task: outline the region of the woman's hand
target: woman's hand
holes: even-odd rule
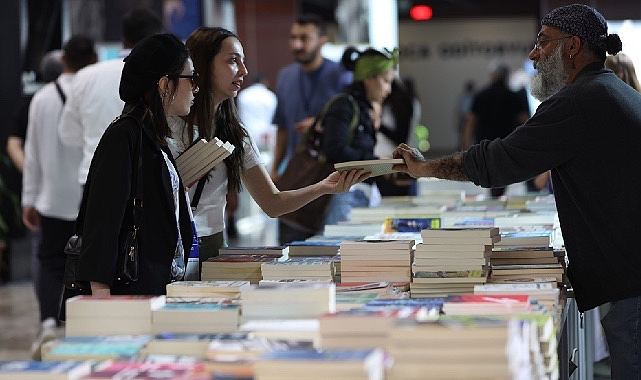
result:
[[[347,171],[335,171],[323,180],[318,183],[323,189],[325,194],[335,194],[348,191],[352,186],[363,181],[369,177],[371,173],[362,171],[364,169],[355,169]]]

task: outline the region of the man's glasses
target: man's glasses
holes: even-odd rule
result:
[[[176,75],[168,75],[169,78],[183,78],[190,79],[190,80],[192,87],[192,91],[197,92],[199,88],[196,82],[199,77],[198,73],[195,72],[189,75],[184,74]]]
[[[533,47],[533,50],[537,50],[537,51],[543,48],[548,43],[552,41],[564,39],[574,37],[570,35],[571,36],[564,36],[556,38],[547,39],[543,39],[537,38]]]

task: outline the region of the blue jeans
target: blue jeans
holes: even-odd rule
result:
[[[328,211],[325,222],[326,225],[332,225],[347,221],[351,220],[351,211],[352,207],[365,207],[369,206],[369,200],[363,191],[359,190],[353,190],[355,191],[350,191],[333,195],[328,207]]]
[[[611,361],[611,380],[628,380],[641,379],[639,371],[640,367],[641,353],[641,296],[621,300],[612,302],[609,311],[601,320],[609,349]]]

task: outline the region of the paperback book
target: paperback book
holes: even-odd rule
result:
[[[6,360],[0,362],[0,380],[76,380],[91,372],[91,367],[94,362],[90,361],[64,360],[66,361],[41,361],[19,360]]]
[[[403,159],[378,159],[376,160],[369,160],[351,161],[334,164],[334,168],[338,171],[343,171],[355,169],[362,169],[366,172],[371,173],[370,177],[374,177],[389,174],[396,172],[391,168],[395,165],[404,164]]]
[[[176,166],[183,183],[187,187],[191,187],[202,177],[207,173],[217,164],[221,162],[230,155],[231,155],[235,147],[231,143],[222,141],[215,137],[209,142],[203,139],[200,139],[191,144],[187,149],[176,158]]]

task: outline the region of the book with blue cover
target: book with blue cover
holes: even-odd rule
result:
[[[545,247],[549,246],[552,233],[552,230],[544,229],[545,230],[521,231],[501,231],[501,240],[494,245],[497,246],[520,246],[524,247],[526,246],[531,247],[536,246]]]
[[[427,298],[392,299],[375,299],[360,308],[362,309],[369,310],[384,310],[408,308],[440,309],[445,301],[445,297],[429,297]]]
[[[416,217],[407,218],[399,217],[389,217],[385,219],[384,233],[407,232],[420,232],[426,229],[439,229],[441,226],[441,218],[439,217],[422,218]]]
[[[30,380],[73,380],[78,379],[85,375],[90,373],[92,366],[95,362],[91,361],[77,360],[51,361],[12,360],[11,360],[0,361],[0,380],[17,380],[21,379]]]
[[[333,256],[337,255],[339,249],[340,241],[306,240],[304,241],[294,241],[287,244],[289,248],[289,257],[304,256]]]
[[[69,336],[61,338],[45,343],[42,348],[42,359],[47,360],[104,360],[131,357],[137,355],[142,348],[150,341],[151,336],[147,335],[127,335],[123,336]]]

